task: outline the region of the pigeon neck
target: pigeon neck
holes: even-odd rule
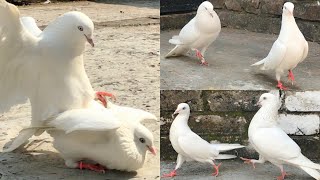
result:
[[[259,127],[263,128],[272,127],[276,125],[277,125],[278,113],[278,105],[277,103],[273,103],[271,104],[267,104],[261,107],[257,113],[255,115],[252,120],[250,124],[251,127],[254,127],[259,128]]]
[[[178,115],[175,119],[174,121],[178,124],[184,125],[188,126],[188,122],[190,114],[190,112],[183,114],[178,114]]]

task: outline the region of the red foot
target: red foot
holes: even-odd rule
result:
[[[160,178],[173,177],[177,175],[176,173],[176,170],[174,170],[168,174],[165,174]]]
[[[295,80],[292,70],[289,70],[288,77],[288,78],[291,82],[293,86],[294,79]]]
[[[284,171],[283,171],[280,176],[277,177],[277,180],[284,180],[286,176],[290,175],[288,174]]]
[[[196,49],[195,52],[196,50],[196,55],[199,59],[203,59],[203,56],[200,51]]]
[[[215,172],[211,175],[217,177],[219,174],[219,167],[220,167],[222,163],[221,162],[218,166],[214,165],[213,166],[215,170]]]
[[[244,163],[248,164],[252,164],[252,165],[255,170],[255,166],[254,162],[251,161],[253,160],[241,157],[239,158],[244,161]]]
[[[277,86],[280,90],[287,90],[287,87],[283,86],[283,85],[279,80]]]
[[[201,66],[208,66],[208,64],[203,58],[200,63]]]
[[[96,95],[99,101],[101,101],[104,106],[107,107],[107,99],[106,101],[105,96],[111,97],[113,100],[114,101],[116,101],[116,97],[111,93],[107,92],[99,91],[95,93],[97,94]]]
[[[97,172],[105,173],[106,168],[105,167],[100,165],[101,164],[95,164],[97,165],[82,162],[81,160],[78,165],[78,168],[82,170],[83,169],[87,169]]]

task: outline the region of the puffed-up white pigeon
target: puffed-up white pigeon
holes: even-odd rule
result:
[[[201,61],[201,65],[208,65],[204,57],[206,51],[208,47],[212,42],[216,40],[221,30],[221,25],[219,17],[213,9],[213,5],[208,1],[203,1],[198,8],[196,16],[185,25],[181,30],[178,36],[173,36],[169,41],[169,43],[176,45],[165,57],[178,56],[184,55],[191,50],[196,51],[196,55]]]
[[[307,57],[308,51],[308,43],[305,39],[303,35],[296,24],[294,16],[293,17],[294,4],[290,2],[286,2],[283,7],[281,27],[280,33],[277,40],[274,43],[267,57],[260,61],[251,65],[252,66],[262,65],[261,70],[275,70],[276,74],[276,78],[278,82],[277,88],[284,90],[288,88],[284,87],[280,80],[281,75],[287,71],[288,71],[288,77],[290,81],[291,79],[292,85],[295,79],[292,70]]]
[[[190,109],[189,105],[185,103],[180,103],[174,113],[174,114],[178,114],[174,120],[170,128],[170,141],[174,149],[178,154],[177,160],[177,164],[174,170],[168,174],[163,175],[163,177],[173,177],[177,175],[176,173],[177,169],[181,167],[182,164],[186,161],[196,161],[204,163],[209,163],[214,167],[215,171],[212,175],[214,176],[218,176],[221,163],[218,166],[214,163],[215,159],[231,159],[237,156],[226,154],[219,154],[222,152],[240,148],[243,148],[244,146],[237,144],[211,144],[204,140],[199,136],[192,131],[188,125],[188,121],[190,113]]]
[[[72,109],[86,108],[90,102],[94,99],[95,95],[84,68],[83,56],[86,42],[94,46],[93,39],[92,41],[94,27],[93,23],[88,16],[80,12],[75,11],[66,13],[62,15],[48,25],[43,32],[39,33],[40,29],[36,27],[34,20],[21,18],[17,7],[3,0],[0,1],[0,83],[0,113],[9,109],[12,105],[23,102],[29,97],[32,108],[32,118],[31,127],[40,127],[49,118],[64,111]],[[40,135],[43,131],[36,128],[29,128],[20,132],[18,136],[4,152],[9,152],[17,148],[33,135]]]
[[[252,120],[249,126],[248,132],[249,142],[259,154],[259,160],[250,159],[242,158],[247,163],[251,163],[255,168],[254,163],[263,163],[266,161],[268,161],[280,168],[281,174],[278,178],[278,180],[283,180],[287,174],[284,170],[283,165],[286,164],[294,166],[300,168],[314,178],[320,180],[320,165],[316,164],[311,161],[301,153],[301,149],[278,125],[278,111],[280,102],[278,97],[269,93],[265,93],[261,95],[258,103],[261,107],[255,115]]]
[[[60,114],[54,119],[48,122],[48,126],[53,128],[46,131],[54,138],[53,145],[59,152],[64,159],[67,167],[74,168],[87,169],[104,172],[105,168],[126,171],[135,171],[143,166],[146,156],[146,152],[149,151],[155,155],[156,151],[153,142],[153,136],[150,130],[139,122],[146,120],[156,120],[157,118],[151,113],[141,110],[128,107],[119,106],[108,102],[107,108],[95,101],[91,101],[89,109],[76,109],[66,111]],[[100,165],[91,164],[83,162],[83,160],[90,160]]]

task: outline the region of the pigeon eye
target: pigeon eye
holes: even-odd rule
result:
[[[205,9],[207,10],[206,6]]]
[[[185,107],[181,108],[184,110],[187,108]]]
[[[78,26],[78,29],[81,31],[83,31],[83,27],[82,26]]]
[[[266,100],[268,98],[264,97],[263,96],[263,100]]]
[[[144,138],[140,138],[139,140],[141,143],[145,143],[145,139]]]

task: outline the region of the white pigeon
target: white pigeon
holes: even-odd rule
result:
[[[140,122],[144,120],[156,120],[157,118],[152,114],[145,111],[128,107],[124,107],[113,104],[109,101],[107,108],[95,101],[92,101],[89,108],[85,109],[76,109],[63,112],[56,118],[48,122],[48,126],[54,128],[46,130],[54,139],[53,145],[58,150],[65,161],[66,166],[73,168],[84,168],[96,171],[104,171],[104,167],[111,169],[126,171],[134,171],[142,167],[144,163],[147,150],[155,155],[156,151],[153,142],[153,134],[144,126]],[[81,162],[86,159],[100,164],[98,165]]]
[[[181,30],[178,36],[173,36],[169,41],[169,43],[176,45],[165,57],[178,56],[185,55],[190,49],[196,51],[196,55],[201,61],[201,65],[208,65],[204,58],[204,54],[210,44],[215,41],[219,34],[221,30],[221,25],[219,17],[213,9],[213,5],[208,1],[203,1],[198,8],[196,16],[185,25]]]
[[[280,80],[281,75],[287,71],[289,72],[288,75],[289,81],[290,79],[293,85],[294,77],[292,71],[298,64],[305,60],[307,56],[308,52],[308,43],[299,29],[295,21],[293,14],[294,4],[290,2],[286,2],[283,7],[282,20],[280,33],[277,40],[274,43],[267,57],[260,61],[251,65],[251,66],[264,65],[260,68],[263,70],[275,70],[278,83],[277,88],[284,90],[288,88],[284,87]]]
[[[31,24],[20,18],[20,14],[17,7],[3,0],[0,0],[0,52],[1,56],[0,61],[0,113],[7,110],[13,105],[24,101],[29,97],[32,108],[32,118],[31,127],[35,127],[42,126],[44,121],[52,116],[67,110],[73,109],[86,108],[90,102],[94,99],[95,95],[84,68],[83,57],[86,42],[94,46],[92,38],[93,36],[94,25],[88,16],[80,12],[73,11],[64,14],[52,22],[39,35],[39,28],[36,27],[34,20],[31,20]],[[34,128],[28,128],[20,133],[8,149],[4,150],[4,152],[12,151],[18,147],[34,134],[39,135],[44,131]]]
[[[213,165],[215,172],[211,175],[218,176],[221,163],[218,166],[214,164],[215,159],[231,159],[237,157],[233,155],[223,154],[219,154],[222,152],[240,148],[243,148],[244,146],[237,144],[211,144],[204,140],[199,136],[192,131],[188,125],[188,121],[190,113],[189,105],[185,103],[180,103],[174,113],[174,114],[178,114],[174,120],[171,126],[170,131],[170,141],[174,149],[178,154],[177,160],[177,164],[174,170],[170,173],[163,176],[164,177],[173,177],[177,175],[176,173],[177,169],[181,167],[182,164],[186,161],[196,161]]]
[[[269,93],[265,93],[261,95],[258,103],[261,107],[255,115],[250,123],[248,132],[249,142],[260,155],[258,160],[242,158],[247,163],[252,163],[255,168],[254,163],[263,163],[266,161],[268,161],[280,168],[281,172],[281,176],[278,177],[278,180],[282,180],[286,177],[286,173],[283,168],[284,164],[292,165],[300,168],[313,177],[318,180],[320,180],[320,173],[316,170],[320,170],[320,165],[316,164],[311,161],[301,153],[301,149],[278,125],[278,111],[280,102],[278,97]]]

